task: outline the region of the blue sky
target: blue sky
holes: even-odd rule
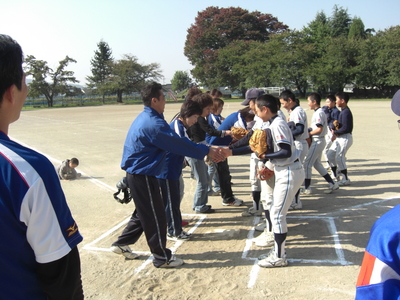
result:
[[[38,59],[47,61],[50,67],[56,68],[61,60],[67,55],[77,60],[77,64],[71,64],[68,69],[74,71],[75,75],[83,86],[86,82],[85,77],[90,74],[90,60],[93,56],[98,42],[102,39],[108,43],[112,50],[114,58],[120,59],[123,54],[134,54],[141,63],[159,62],[164,78],[163,83],[169,83],[176,70],[189,71],[192,67],[184,55],[183,50],[188,28],[194,23],[198,11],[202,11],[209,6],[228,7],[241,7],[250,11],[258,11],[271,14],[292,29],[301,29],[314,19],[318,11],[323,11],[330,17],[335,4],[347,9],[351,17],[357,16],[363,20],[365,27],[380,30],[400,24],[400,0],[360,0],[334,1],[326,0],[320,1],[306,0],[298,1],[292,0],[280,1],[260,0],[234,1],[213,0],[192,1],[174,0],[115,0],[111,1],[97,0],[34,0],[1,0],[0,33],[8,34],[19,42],[26,55],[33,55]]]

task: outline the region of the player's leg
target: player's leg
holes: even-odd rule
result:
[[[273,196],[273,202],[271,206],[271,218],[274,234],[274,249],[269,253],[267,257],[260,257],[261,259],[258,263],[259,266],[264,267],[271,267],[286,266],[287,262],[286,258],[285,245],[287,233],[287,227],[286,216],[292,200],[296,192],[300,187],[305,177],[304,170],[300,162],[297,162],[288,167],[276,167],[275,170],[276,181]]]
[[[210,210],[211,206],[207,205],[208,199],[208,172],[207,167],[204,161],[192,158],[187,158],[193,172],[193,174],[197,182],[196,190],[194,195],[193,206],[193,210],[198,213],[211,212]]]
[[[346,134],[339,138],[338,137],[338,142],[340,145],[340,151],[337,152],[336,158],[338,166],[338,168],[342,174],[343,176],[342,180],[339,183],[339,185],[348,185],[350,184],[350,180],[348,176],[347,171],[346,154],[349,148],[352,146],[353,142],[352,134]]]

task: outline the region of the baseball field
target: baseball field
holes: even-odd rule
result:
[[[391,208],[400,203],[400,160],[399,156],[400,132],[397,123],[398,117],[390,110],[390,101],[350,101],[349,105],[354,117],[354,142],[348,153],[348,173],[352,184],[327,195],[323,193],[327,183],[314,171],[312,180],[313,194],[302,197],[303,209],[289,212],[288,217],[289,229],[286,247],[289,266],[283,268],[267,269],[257,267],[257,257],[270,249],[257,247],[250,240],[261,233],[254,231],[254,224],[259,223],[259,218],[242,217],[241,213],[252,205],[249,177],[249,156],[238,156],[229,158],[234,194],[246,202],[244,207],[222,207],[221,197],[209,197],[209,202],[217,211],[213,214],[193,214],[191,207],[196,182],[190,178],[188,168],[184,169],[185,195],[182,204],[183,219],[191,222],[184,230],[194,233],[191,240],[182,242],[168,241],[168,246],[187,263],[176,269],[157,269],[153,267],[144,235],[131,249],[140,254],[139,260],[126,260],[121,256],[110,252],[109,247],[120,233],[134,209],[134,203],[120,204],[113,199],[116,184],[125,174],[119,167],[125,136],[132,121],[143,109],[142,105],[120,105],[62,108],[23,111],[19,121],[11,125],[9,133],[10,137],[46,155],[56,166],[64,159],[76,157],[81,161],[77,171],[82,173],[82,178],[74,181],[63,181],[62,185],[74,217],[84,238],[79,246],[82,266],[82,277],[86,299],[106,300],[135,299],[183,299],[308,299],[354,299],[355,285],[370,229],[376,219]],[[166,104],[165,117],[168,122],[179,111],[180,103]],[[242,107],[239,102],[226,102],[222,115],[226,116]],[[312,112],[306,110],[310,121]],[[302,101],[302,107],[307,109],[306,102]]]

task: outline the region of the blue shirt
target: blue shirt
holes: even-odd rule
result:
[[[340,112],[340,111],[336,106],[330,109],[328,106],[323,106],[322,109],[326,115],[328,124],[328,128],[333,129],[332,125],[333,121],[338,120]]]
[[[225,119],[221,124],[218,129],[219,130],[230,130],[239,120],[240,118],[241,123],[245,125],[247,123],[246,122],[239,112],[234,112],[225,118]],[[232,137],[229,135],[222,137],[213,136],[210,140],[210,144],[214,145],[225,146],[229,145],[232,141]],[[236,126],[239,127],[241,126]]]
[[[339,129],[334,131],[335,134],[340,136],[341,135],[349,133],[352,133],[353,127],[353,116],[349,108],[347,107],[346,107],[342,109],[339,115],[338,119],[340,126],[340,128]]]
[[[1,268],[0,275],[0,298],[17,300],[21,299],[48,299],[40,287],[36,273],[37,263],[49,263],[60,259],[66,255],[82,241],[82,237],[68,207],[60,182],[54,167],[46,157],[9,139],[5,133],[0,131],[0,264]]]
[[[203,159],[210,149],[205,145],[199,145],[192,142],[186,138],[182,138],[175,133],[165,121],[163,115],[158,113],[157,111],[150,107],[145,106],[143,111],[137,117],[133,122],[129,130],[124,144],[121,168],[131,174],[136,174],[154,176],[160,175],[164,168],[167,151],[180,155],[193,157],[197,159]]]

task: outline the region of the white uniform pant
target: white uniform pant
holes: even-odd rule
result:
[[[347,169],[346,158],[346,153],[353,143],[353,139],[352,134],[348,133],[349,134],[344,134],[336,138],[333,142],[327,154],[329,163],[331,167],[333,167],[337,166],[337,171],[345,170]]]
[[[295,148],[299,150],[300,151],[300,155],[299,159],[302,164],[304,163],[304,161],[309,149],[308,144],[306,140],[294,140]]]
[[[261,191],[261,185],[260,181],[257,177],[257,170],[258,166],[257,165],[259,161],[259,160],[255,154],[251,154],[250,159],[250,171],[249,178],[251,186],[251,191]]]
[[[263,206],[264,210],[271,210],[271,205],[273,201],[273,194],[275,183],[275,175],[268,179],[269,180],[260,181],[261,183],[261,202]],[[273,171],[274,167],[269,161],[266,163],[266,167],[267,167]],[[270,228],[269,231],[271,231]]]
[[[332,134],[332,133],[329,129],[327,133],[325,136],[325,138],[326,144],[323,152],[324,156],[326,162],[328,162],[328,158],[327,154],[332,144],[332,140],[331,140],[333,135]]]
[[[324,138],[323,137],[321,138],[313,138],[312,142],[304,162],[303,165],[305,172],[305,178],[307,179],[311,179],[312,175],[312,169],[313,167],[318,171],[321,176],[324,176],[328,174],[328,173],[321,163],[321,159],[322,153],[325,147],[326,142]]]
[[[273,200],[271,206],[271,219],[274,233],[287,233],[287,225],[286,216],[289,208],[294,198],[296,193],[301,186],[305,178],[304,170],[302,165],[299,161],[286,166],[280,167],[275,165],[275,184],[273,194]]]

